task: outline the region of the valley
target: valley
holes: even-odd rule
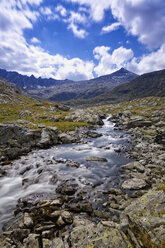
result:
[[[62,248],[75,247],[110,247],[114,248],[121,247],[146,247],[162,248],[165,244],[165,219],[164,215],[165,183],[165,106],[164,87],[164,71],[155,72],[137,77],[128,83],[124,83],[112,89],[106,96],[85,100],[86,104],[81,107],[76,105],[82,103],[80,99],[73,99],[69,106],[67,101],[59,102],[36,98],[28,92],[4,79],[0,79],[0,193],[1,197],[0,208],[1,215],[0,220],[2,231],[0,241],[0,247],[40,248],[55,247]],[[138,86],[140,80],[144,82],[143,87]]]

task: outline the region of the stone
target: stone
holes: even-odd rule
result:
[[[91,131],[88,131],[84,134],[88,137],[86,138],[97,138],[102,136],[102,134],[100,133],[95,132]]]
[[[56,198],[58,199],[54,199],[50,204],[50,206],[55,206],[59,207],[63,205],[63,199],[61,198]]]
[[[99,157],[93,156],[88,156],[90,157],[86,157],[86,161],[91,162],[108,162],[106,158]]]
[[[129,221],[127,216],[123,214],[121,214],[120,217],[120,227],[121,229],[124,233],[128,230],[129,226]]]
[[[147,185],[146,181],[142,179],[136,178],[131,178],[133,179],[129,179],[125,181],[124,182],[121,187],[126,190],[133,190],[142,189],[146,187]]]
[[[69,133],[63,133],[59,134],[59,137],[58,135],[60,143],[65,144],[78,143],[82,142],[82,140],[78,133],[74,132],[70,133],[72,132],[67,132]]]
[[[35,248],[39,248],[39,240],[38,242],[39,235],[31,233],[32,234],[28,234],[30,235],[25,239],[24,238],[23,244],[25,248],[33,248],[31,247]]]
[[[110,194],[119,195],[123,195],[124,193],[123,194],[122,190],[115,188],[111,188],[105,191],[103,191],[103,194]]]
[[[138,162],[133,162],[129,163],[120,167],[123,169],[132,170],[136,170],[142,173],[145,171],[145,167]]]
[[[49,147],[50,145],[57,144],[58,142],[58,129],[55,127],[49,127],[47,128],[43,128],[41,134],[41,138],[39,142],[39,146],[44,147]]]
[[[25,238],[30,234],[30,230],[26,229],[14,229],[11,235],[10,236],[13,240],[20,241],[22,242],[24,239]]]
[[[80,163],[76,162],[77,161],[67,160],[65,164],[67,165],[65,166],[78,168],[80,167]]]
[[[66,211],[62,211],[61,216],[65,223],[66,221],[67,224],[71,224],[73,222],[73,218],[70,212]]]
[[[65,224],[65,223],[62,218],[60,215],[56,223],[59,227],[66,225]]]
[[[54,211],[52,214],[51,212],[51,217],[53,218],[57,218],[61,215],[61,211],[59,210]]]
[[[74,192],[76,192],[78,188],[78,184],[74,182],[76,181],[73,180],[65,180],[67,181],[62,181],[58,186],[56,190],[56,192],[61,194],[68,195],[72,195],[76,193]]]
[[[52,237],[54,232],[53,228],[52,230],[47,230],[42,232],[42,238],[44,238],[48,239]]]
[[[30,215],[30,214],[25,212],[24,215],[23,224],[24,222],[25,227],[29,228],[33,227],[33,220]]]
[[[65,248],[64,242],[63,242],[61,238],[55,238],[55,240],[54,238],[52,242],[53,246],[51,247],[60,248]]]

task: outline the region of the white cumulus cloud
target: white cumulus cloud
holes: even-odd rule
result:
[[[126,67],[127,63],[132,59],[134,55],[132,50],[131,49],[127,49],[123,47],[120,47],[116,49],[111,53],[110,52],[110,47],[102,46],[98,46],[93,50],[94,58],[98,60],[98,64],[94,69],[95,73],[99,76],[109,74],[117,70],[122,67]]]
[[[10,1],[2,0],[0,3],[0,67],[9,70],[14,70],[26,75],[34,74],[36,76],[48,77],[52,77],[58,79],[63,79],[67,78],[72,79],[88,79],[93,77],[93,69],[94,65],[92,61],[85,61],[78,58],[73,58],[69,59],[59,54],[52,55],[47,52],[39,46],[39,41],[35,36],[30,41],[36,45],[34,45],[27,42],[23,35],[24,29],[33,29],[33,23],[36,21],[40,14],[39,12],[30,10],[30,9],[27,3],[38,4],[42,1],[22,1],[18,8],[17,1]],[[83,20],[81,18],[75,15],[74,20],[77,20],[77,22],[81,22]],[[49,9],[45,9],[48,16],[50,12]]]
[[[115,19],[131,34],[138,37],[139,41],[146,45],[149,49],[153,49],[158,48],[165,42],[165,0],[100,0],[64,0],[69,2],[78,3],[83,6],[84,5],[89,7],[91,18],[95,21],[99,21],[103,20],[105,10],[111,9],[112,14]],[[104,30],[108,30],[108,28]]]
[[[133,58],[131,62],[129,64],[128,62],[127,68],[132,71],[136,72],[137,74],[141,74],[153,71],[160,70],[165,68],[165,44],[161,44],[163,45],[157,50],[148,54],[146,54],[139,58]]]
[[[110,25],[106,26],[105,25],[102,29],[102,33],[108,33],[118,29],[121,24],[118,22],[116,22]]]

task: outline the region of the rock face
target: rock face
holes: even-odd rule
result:
[[[76,226],[73,230],[71,234],[71,243],[73,248],[80,247],[84,248],[89,247],[95,247],[97,248],[104,247],[118,248],[123,247],[121,248],[133,247],[129,241],[128,240],[125,234],[119,229],[115,228],[114,222],[110,227],[109,227],[100,223],[97,225],[91,222],[87,222],[89,223],[83,223],[87,225],[82,225]]]
[[[58,143],[58,132],[57,128],[54,127],[44,128],[40,130],[30,130],[17,126],[10,124],[6,125],[0,125],[0,155],[1,159],[3,157],[7,159],[13,159],[20,155],[20,154],[28,152],[33,148],[37,147],[40,148],[45,148]]]

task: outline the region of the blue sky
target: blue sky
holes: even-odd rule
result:
[[[37,77],[52,77],[58,79],[69,79],[78,80],[87,79],[111,73],[119,68],[124,67],[133,72],[140,74],[156,70],[165,69],[165,0],[7,0],[0,0],[0,68],[17,72],[27,75],[33,74]]]

